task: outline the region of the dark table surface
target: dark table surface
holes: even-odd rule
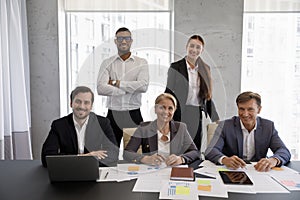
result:
[[[18,199],[31,200],[87,200],[133,200],[138,199],[143,200],[158,199],[160,193],[150,193],[132,192],[136,180],[134,180],[123,182],[103,182],[99,183],[91,182],[75,182],[53,183],[49,181],[47,169],[42,167],[41,162],[38,160],[28,161],[30,160],[17,160],[15,161],[0,161],[0,200],[20,200]],[[240,199],[245,200],[300,200],[300,191],[292,192],[288,194],[251,194],[229,193],[229,199],[236,200]],[[300,161],[292,161],[288,166],[300,172]],[[223,199],[221,198],[200,197],[198,198],[202,200],[211,199]]]

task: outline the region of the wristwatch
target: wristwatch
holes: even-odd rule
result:
[[[182,164],[185,164],[185,158],[181,156]]]
[[[111,82],[113,86],[116,86],[117,81],[116,80],[112,80],[112,82]]]

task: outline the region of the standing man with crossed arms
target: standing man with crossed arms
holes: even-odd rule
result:
[[[110,121],[119,147],[123,134],[122,128],[128,128],[137,127],[143,120],[140,109],[142,93],[147,91],[149,83],[149,71],[147,62],[145,59],[132,55],[130,49],[133,41],[132,39],[130,30],[124,27],[117,29],[114,41],[118,50],[118,54],[102,61],[98,75],[97,84],[97,90],[99,95],[108,96],[107,102],[108,112],[107,117]]]

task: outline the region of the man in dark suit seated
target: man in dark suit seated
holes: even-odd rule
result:
[[[118,148],[116,144],[116,140],[112,129],[109,120],[103,117],[97,115],[91,111],[94,100],[94,95],[90,88],[81,85],[73,90],[70,96],[71,100],[70,105],[73,111],[71,114],[56,120],[52,123],[50,132],[43,145],[41,158],[43,166],[47,168],[46,157],[48,155],[76,155],[78,154],[96,156],[99,160],[100,166],[108,166],[116,163],[118,156]]]
[[[206,150],[205,154],[205,158],[215,163],[223,164],[230,168],[236,169],[240,167],[245,167],[245,160],[253,161],[258,163],[254,166],[257,171],[269,171],[272,167],[284,165],[290,160],[291,154],[283,142],[278,135],[278,133],[272,121],[256,116],[260,113],[261,107],[261,98],[259,94],[251,92],[244,92],[237,97],[236,102],[238,109],[238,115],[219,123],[212,140]],[[272,151],[273,155],[266,158],[269,147]]]

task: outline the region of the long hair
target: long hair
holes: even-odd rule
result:
[[[196,65],[198,65],[198,70],[200,78],[200,88],[199,95],[200,99],[210,100],[212,97],[212,80],[211,75],[210,68],[199,56],[198,59],[196,61]],[[204,47],[204,38],[199,35],[193,35],[188,39],[187,44],[193,39],[200,41]]]
[[[200,35],[195,35],[191,36],[188,40],[186,45],[188,45],[191,39],[192,40],[193,39],[198,40],[202,43],[203,47],[205,45],[204,40]]]
[[[212,96],[212,81],[210,67],[199,57],[196,62],[198,65],[198,70],[200,78],[200,88],[199,95],[201,99],[211,100]]]

